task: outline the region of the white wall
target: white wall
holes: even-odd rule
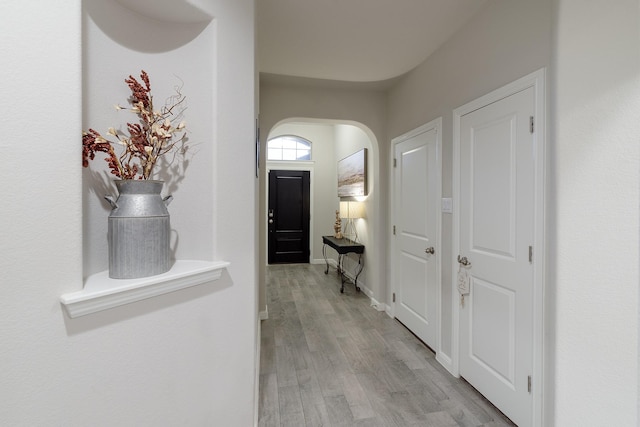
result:
[[[389,140],[399,136],[439,117],[443,117],[442,138],[443,149],[442,158],[443,181],[442,197],[452,197],[452,167],[453,110],[458,107],[536,70],[549,65],[551,52],[551,15],[550,0],[515,2],[507,0],[491,0],[478,15],[426,61],[409,73],[389,92],[388,117]],[[447,356],[451,356],[452,316],[451,312],[452,296],[452,264],[457,254],[452,254],[452,214],[442,214],[442,322],[441,326],[442,350]],[[387,215],[391,215],[390,206]]]
[[[555,35],[552,109],[554,129],[550,146],[549,202],[550,246],[547,290],[548,375],[548,419],[545,425],[622,426],[638,426],[638,372],[639,196],[640,142],[640,10],[637,0],[598,1],[556,0],[554,4]]]
[[[5,191],[0,213],[4,223],[0,251],[2,313],[0,319],[0,364],[4,374],[0,389],[0,425],[25,426],[253,425],[254,419],[254,393],[256,337],[255,247],[254,94],[254,8],[252,0],[207,2],[215,14],[215,67],[212,84],[215,116],[212,137],[215,142],[212,178],[215,206],[211,215],[214,257],[232,262],[221,280],[73,320],[66,317],[58,301],[61,294],[83,289],[82,180],[80,158],[83,105],[82,100],[82,1],[51,2],[14,0],[0,3],[0,43],[7,58],[13,58],[11,67],[2,67],[1,126],[7,136],[0,139]],[[126,58],[135,63],[136,54]],[[142,67],[132,62],[134,70]]]

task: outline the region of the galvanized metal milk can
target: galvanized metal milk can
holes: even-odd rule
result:
[[[109,277],[116,279],[129,279],[138,278],[160,274],[170,270],[170,218],[167,208],[173,197],[169,196],[162,198],[161,193],[164,181],[144,180],[121,180],[115,182],[119,194],[116,200],[109,196],[104,197],[113,206],[108,220],[109,268]]]

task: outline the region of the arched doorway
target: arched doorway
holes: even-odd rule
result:
[[[378,265],[377,258],[379,254],[376,248],[377,229],[380,219],[378,212],[380,210],[378,189],[380,183],[379,150],[377,140],[369,128],[359,123],[348,121],[299,118],[291,118],[276,123],[266,134],[262,143],[266,147],[266,141],[280,135],[293,135],[306,139],[312,143],[310,160],[268,161],[266,155],[263,156],[265,166],[261,169],[261,213],[260,238],[261,264],[266,266],[268,249],[268,172],[275,169],[305,170],[310,172],[311,181],[310,250],[309,259],[311,263],[324,263],[322,252],[322,236],[332,234],[336,211],[340,201],[337,192],[337,161],[363,148],[368,149],[368,196],[361,200],[365,206],[367,217],[356,222],[359,238],[367,248],[365,263],[365,268],[358,280],[364,292],[375,301],[376,294],[381,294],[379,274],[375,270]],[[264,286],[261,282],[259,305],[262,317],[267,314],[261,310],[266,309],[266,295]]]

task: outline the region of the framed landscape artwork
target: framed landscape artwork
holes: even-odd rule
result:
[[[358,151],[339,161],[337,166],[338,178],[338,197],[344,197],[363,196],[367,195],[367,149],[363,148],[362,150]]]

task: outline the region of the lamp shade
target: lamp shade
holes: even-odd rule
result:
[[[339,211],[340,209],[340,218],[346,218],[351,219],[364,218],[365,214],[364,203],[360,202],[352,201],[341,201]]]
[[[340,218],[349,218],[349,202],[345,201],[341,201],[339,207],[340,214]]]
[[[349,202],[349,214],[348,218],[355,219],[361,218],[365,218],[366,217],[365,212],[365,207],[363,202]]]

